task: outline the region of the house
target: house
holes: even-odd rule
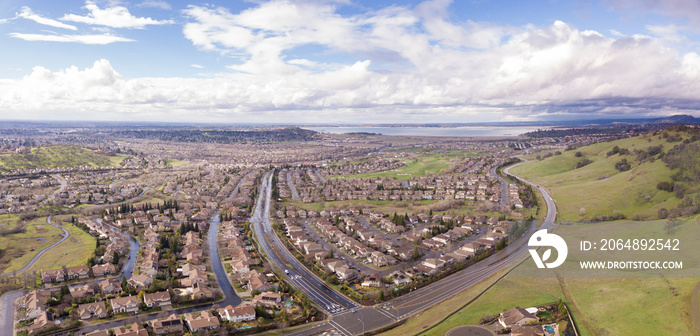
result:
[[[232,322],[239,322],[252,321],[256,319],[256,314],[254,306],[239,306],[234,308],[232,305],[228,305],[227,307],[218,309],[218,312],[222,319]]]
[[[403,273],[399,271],[394,271],[391,275],[393,278],[393,283],[398,286],[411,283],[412,279],[407,276]]]
[[[100,301],[98,302],[88,303],[79,305],[77,309],[78,316],[83,320],[89,319],[89,318],[93,317],[103,318],[107,317],[107,309],[104,301]]]
[[[160,291],[162,292],[157,292],[143,295],[144,304],[148,307],[155,307],[167,305],[171,305],[171,299],[170,295],[168,291]]]
[[[163,319],[157,319],[149,321],[149,323],[153,330],[155,334],[159,335],[163,334],[176,333],[182,333],[184,330],[184,325],[181,319],[175,314],[171,314],[171,315]]]
[[[253,298],[253,303],[262,305],[268,307],[280,307],[282,300],[281,296],[279,292],[264,292],[257,295]]]
[[[531,322],[537,322],[538,318],[534,315],[521,308],[512,308],[502,313],[501,312],[498,321],[503,328],[511,328],[514,326],[522,326],[527,324]]]
[[[116,268],[113,264],[109,263],[105,264],[97,265],[92,266],[93,276],[97,277],[116,273]]]
[[[120,283],[118,281],[114,281],[109,279],[105,279],[105,280],[99,282],[98,284],[102,293],[106,295],[115,294],[119,294],[122,292],[122,288]]]
[[[46,283],[61,282],[65,281],[65,275],[62,269],[55,269],[51,270],[43,270],[40,272],[41,278],[42,283]]]
[[[120,297],[114,298],[110,300],[110,304],[113,312],[116,313],[123,313],[127,312],[138,313],[139,304],[139,300],[137,296],[131,295],[132,296]]]
[[[546,336],[542,325],[534,325],[520,326],[516,325],[512,327],[510,335],[513,336]]]
[[[203,285],[197,282],[196,282],[192,285],[191,290],[192,300],[204,300],[213,299],[215,296],[214,292],[205,285]]]
[[[378,288],[383,286],[381,277],[378,273],[374,273],[369,275],[365,277],[361,285],[365,287],[376,287]]]
[[[87,284],[83,285],[71,287],[69,289],[72,298],[77,299],[85,298],[86,297],[95,295],[95,293],[91,285]]]
[[[68,279],[72,280],[75,279],[85,279],[89,278],[89,269],[86,265],[82,265],[80,266],[70,267],[66,269]]]
[[[26,318],[31,319],[36,318],[42,313],[46,311],[46,303],[47,299],[51,296],[51,292],[47,290],[32,290],[19,301],[19,307],[25,309]]]
[[[122,327],[114,328],[114,336],[149,336],[148,332],[139,322],[135,322],[128,327],[130,328]]]
[[[52,313],[44,311],[34,320],[33,324],[29,326],[28,331],[29,329],[29,335],[34,335],[46,329],[51,328],[57,325],[57,321],[55,321]]]
[[[133,275],[128,281],[129,284],[136,288],[146,288],[150,286],[153,280],[151,276],[144,274],[141,274],[137,275]]]
[[[108,330],[106,329],[102,329],[104,330],[98,330],[85,334],[85,336],[111,336]]]
[[[205,310],[198,316],[191,315],[187,315],[185,318],[187,325],[191,332],[199,332],[204,330],[208,330],[219,329],[220,325],[218,318],[209,311]]]

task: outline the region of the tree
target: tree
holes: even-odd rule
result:
[[[420,254],[417,247],[418,246],[414,247],[414,248],[412,259],[414,260],[418,260],[416,259],[420,258]]]

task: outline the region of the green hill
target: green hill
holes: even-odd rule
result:
[[[92,166],[109,166],[116,165],[124,159],[127,155],[117,155],[111,156],[94,153],[92,150],[75,146],[62,145],[34,148],[28,153],[17,153],[0,155],[0,171],[7,171],[15,169],[38,168],[61,167],[81,166],[85,165]]]
[[[594,144],[571,150],[539,160],[530,155],[529,160],[513,168],[510,172],[547,187],[558,204],[559,220],[613,219],[622,216],[633,219],[645,220],[656,219],[667,210],[672,214],[686,216],[698,213],[700,201],[700,142],[697,135],[690,135],[691,130],[677,131],[671,131],[651,133],[636,137]],[[660,182],[667,182],[663,191],[657,187]],[[587,165],[577,168],[583,160],[590,161]]]

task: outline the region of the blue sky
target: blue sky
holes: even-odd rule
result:
[[[661,0],[543,1],[353,1],[300,0],[192,2],[160,0],[96,1],[0,1],[0,119],[132,120],[169,121],[314,123],[467,122],[663,116],[681,113],[699,116],[700,68],[700,1]]]

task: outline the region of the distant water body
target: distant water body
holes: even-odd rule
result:
[[[447,137],[492,137],[515,136],[540,129],[546,129],[550,127],[496,126],[470,126],[448,127],[367,127],[359,126],[357,127],[303,127],[307,129],[319,132],[337,134],[354,133],[363,132],[394,136],[424,136]]]

